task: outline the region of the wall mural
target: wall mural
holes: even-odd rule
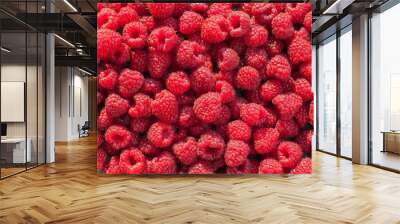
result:
[[[312,172],[311,153],[314,105],[311,84],[312,75],[310,34],[312,21],[311,4],[306,3],[99,3],[97,19],[98,107],[98,136],[97,169],[99,173],[110,174],[303,174]]]

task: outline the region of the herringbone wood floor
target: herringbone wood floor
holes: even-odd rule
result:
[[[278,176],[192,177],[119,177],[97,176],[95,169],[95,138],[91,137],[81,141],[57,145],[57,163],[43,166],[19,175],[0,181],[0,223],[164,223],[286,223],[370,223],[377,224],[400,223],[400,175],[384,171],[373,167],[353,165],[348,161],[320,153],[314,153],[314,175],[282,177]]]

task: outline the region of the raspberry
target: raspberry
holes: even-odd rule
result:
[[[144,16],[140,18],[139,21],[140,22],[146,26],[147,30],[153,30],[156,26],[156,21],[153,16]]]
[[[124,43],[123,42],[112,57],[111,60],[112,61],[117,65],[116,67],[120,66],[121,67],[125,67],[125,66],[130,60],[131,55],[130,48],[127,44]]]
[[[244,38],[234,38],[231,40],[230,47],[231,48],[237,52],[239,56],[242,56],[245,52],[247,47],[244,42],[243,39]]]
[[[102,28],[106,29],[115,30],[119,27],[119,20],[115,11],[115,10],[109,8],[105,8],[101,10],[100,10],[97,16],[97,29]]]
[[[131,145],[132,145],[132,140],[133,140],[131,132],[126,129],[125,127],[116,125],[113,125],[108,128],[105,133],[104,138],[105,136],[105,141],[115,150],[119,150],[123,148],[125,148]]]
[[[146,5],[150,13],[154,18],[163,19],[170,17],[174,12],[175,8],[175,3],[146,3]]]
[[[122,3],[98,3],[98,11],[100,11],[105,8],[109,8],[115,10],[117,13],[122,7]]]
[[[177,96],[178,104],[181,106],[189,105],[193,105],[194,101],[195,101],[195,97],[193,92],[189,91],[188,93],[187,91],[185,95],[183,95]]]
[[[263,106],[255,103],[247,103],[249,104],[245,104],[240,107],[240,118],[249,125],[252,126],[260,125],[260,124],[264,123],[267,115],[267,112]]]
[[[311,11],[309,12],[304,16],[303,27],[307,29],[308,32],[312,32],[312,13]]]
[[[131,63],[130,68],[131,70],[135,70],[140,72],[143,73],[146,71],[147,71],[147,52],[145,51],[141,51],[137,50],[135,51],[131,51]]]
[[[257,25],[252,25],[250,31],[245,34],[244,36],[244,40],[245,44],[249,47],[258,47],[263,45],[267,42],[268,38],[268,32],[263,26]]]
[[[291,73],[291,66],[288,60],[285,56],[281,55],[276,55],[268,62],[266,70],[266,75],[270,77],[274,77],[280,80],[285,81],[290,77]]]
[[[234,140],[248,141],[251,137],[251,129],[249,125],[248,125],[244,122],[240,120],[233,120],[235,121],[231,121],[227,126],[227,135],[229,139]]]
[[[311,63],[305,63],[301,64],[299,68],[299,72],[301,77],[304,78],[310,82],[312,81],[312,67]]]
[[[166,53],[171,51],[176,47],[178,40],[175,30],[169,27],[165,26],[161,27],[153,30],[150,34],[147,40],[149,46],[149,50],[152,51],[159,51],[164,52]]]
[[[201,35],[202,39],[210,43],[219,43],[223,41],[227,38],[229,30],[229,24],[227,20],[223,16],[219,15],[215,15],[206,19],[203,23],[201,29]]]
[[[145,79],[144,83],[141,90],[144,93],[154,95],[160,92],[163,88],[162,83],[159,81],[154,79],[148,78],[149,79]]]
[[[280,119],[284,120],[288,120],[292,118],[299,110],[302,105],[303,101],[302,101],[301,97],[294,93],[289,93],[287,94],[281,94],[275,97],[272,101],[273,104],[277,110],[280,116]]]
[[[214,89],[216,80],[213,73],[208,68],[204,67],[200,67],[192,73],[190,78],[191,80],[191,86],[194,91],[199,94],[209,92],[213,90]]]
[[[191,9],[191,7],[189,3],[175,3],[175,9],[173,15],[173,16],[178,18],[184,14],[184,12],[192,10]]]
[[[304,153],[311,153],[312,140],[313,134],[313,130],[303,130],[296,138],[296,142],[300,145]]]
[[[238,96],[235,100],[229,103],[229,106],[231,109],[232,118],[236,119],[240,118],[240,107],[248,102],[247,101],[247,100],[243,98],[239,97]]]
[[[222,105],[221,111],[217,119],[213,123],[219,126],[224,125],[228,123],[231,117],[231,115],[230,108],[228,106],[224,105]]]
[[[161,148],[165,148],[171,145],[174,139],[174,135],[175,135],[173,127],[171,125],[160,122],[156,122],[152,124],[147,133],[147,138],[151,144],[157,147]]]
[[[239,56],[236,51],[230,48],[221,48],[218,52],[217,63],[218,61],[218,67],[223,71],[230,71],[235,69],[239,66],[240,60]]]
[[[309,111],[309,115],[308,113],[310,121],[313,126],[314,122],[314,101],[311,101]]]
[[[299,110],[297,114],[295,115],[295,119],[300,129],[306,126],[309,122],[309,115],[308,117],[309,109],[309,104],[303,104],[303,105]]]
[[[146,168],[146,160],[144,154],[136,148],[131,147],[123,151],[120,155],[120,164],[119,162],[121,172],[127,174],[140,174],[145,172]]]
[[[313,99],[313,94],[311,84],[305,79],[304,79],[300,78],[302,79],[297,79],[295,82],[294,92],[298,95],[303,99],[303,102],[305,102],[309,101]]]
[[[260,24],[266,25],[268,28],[271,24],[272,19],[279,13],[279,12],[275,6],[277,4],[265,3],[255,3],[253,7],[252,8],[252,13],[254,16],[256,21]]]
[[[196,42],[192,41],[183,41],[179,46],[177,50],[176,57],[177,64],[182,68],[186,68],[190,69],[192,68],[196,68],[200,66],[205,63],[205,59],[204,52],[205,54],[205,49],[203,46]]]
[[[174,154],[176,157],[182,164],[187,165],[193,164],[197,159],[197,151],[198,149],[196,140],[192,137],[188,137],[185,141],[180,142],[173,145],[172,149]]]
[[[187,128],[193,126],[197,121],[194,113],[192,107],[188,106],[184,106],[186,107],[181,108],[178,121],[179,126],[182,127]]]
[[[127,7],[129,7],[135,10],[139,16],[142,16],[148,13],[147,9],[144,3],[127,3]]]
[[[178,24],[178,20],[172,17],[170,17],[165,19],[164,19],[160,21],[158,21],[158,26],[161,27],[168,27],[174,30],[178,30],[179,26]],[[178,43],[179,41],[179,36],[178,38]]]
[[[195,12],[187,11],[182,14],[182,15],[179,19],[179,31],[184,34],[187,35],[189,35],[200,31],[204,18],[199,14]]]
[[[279,132],[282,138],[289,138],[297,136],[299,132],[299,128],[295,121],[292,119],[290,120],[278,120],[276,124],[276,128]]]
[[[147,131],[151,124],[152,120],[149,118],[135,118],[130,120],[130,127],[131,131],[135,132],[140,133]]]
[[[207,123],[211,123],[217,120],[222,109],[222,105],[220,96],[218,93],[214,92],[209,92],[202,95],[195,100],[193,107],[194,112],[196,116],[204,122]]]
[[[117,84],[118,82],[118,75],[115,70],[111,69],[107,69],[100,72],[98,76],[98,81],[99,87],[100,87],[107,90],[113,90]]]
[[[98,61],[106,60],[104,61],[106,61],[112,58],[113,56],[120,47],[122,43],[122,37],[116,32],[112,30],[108,29],[99,29],[97,32],[97,57]]]
[[[294,34],[294,29],[291,16],[287,13],[280,13],[272,19],[271,25],[272,29],[272,33],[276,39],[283,39],[281,40],[291,39]]]
[[[112,156],[110,160],[105,173],[108,174],[119,174],[121,173],[119,163],[120,159],[119,155],[117,156]]]
[[[104,101],[104,96],[101,92],[97,91],[97,105],[99,105],[103,103]]]
[[[253,174],[258,173],[258,167],[259,165],[257,161],[255,160],[250,159],[246,159],[240,166],[236,167],[228,167],[227,170],[227,174]]]
[[[246,33],[250,31],[250,19],[249,15],[243,12],[239,11],[232,11],[228,16],[228,18],[227,18],[230,25],[230,29],[229,33],[231,37],[241,37],[245,35]]]
[[[248,90],[244,92],[244,96],[247,101],[255,103],[259,104],[263,104],[263,101],[261,99],[257,90]]]
[[[105,103],[105,109],[110,117],[115,118],[115,117],[119,117],[123,115],[128,111],[129,107],[129,102],[125,99],[116,94],[111,94],[106,98]]]
[[[257,153],[262,154],[270,153],[276,150],[277,147],[279,143],[280,138],[280,134],[277,129],[271,128],[260,128],[262,129],[257,129],[254,133],[254,148]]]
[[[305,3],[288,3],[286,6],[286,10],[291,17],[293,22],[294,23],[303,24],[304,18],[306,14],[312,10],[312,8],[311,4]]]
[[[132,22],[123,27],[123,38],[126,44],[130,47],[134,49],[135,48],[143,48],[146,44],[147,34],[148,36],[147,28],[145,25],[140,22]]]
[[[120,74],[118,78],[118,92],[122,97],[127,98],[131,98],[134,94],[140,90],[144,82],[144,78],[142,74],[141,73],[137,71],[133,71],[129,69],[124,69]]]
[[[186,129],[181,128],[177,130],[176,133],[175,137],[174,138],[174,142],[178,142],[183,141],[188,137],[188,133]]]
[[[208,125],[204,124],[199,124],[194,126],[193,126],[189,128],[189,134],[194,137],[198,137],[200,136],[209,130],[211,128]]]
[[[97,170],[103,171],[104,169],[107,158],[107,155],[103,148],[99,147],[97,149],[97,161],[96,166]]]
[[[198,156],[203,159],[208,161],[212,160],[216,160],[220,158],[224,155],[225,147],[225,143],[223,139],[218,133],[211,131],[210,131],[201,135],[201,136],[198,141]]]
[[[283,168],[281,164],[276,160],[271,158],[267,158],[267,159],[262,160],[259,166],[259,170],[258,173],[261,174],[283,174]]]
[[[152,99],[148,96],[144,94],[138,93],[133,97],[132,106],[128,111],[129,116],[133,118],[147,117],[151,116],[151,105]]]
[[[288,48],[288,53],[291,63],[297,65],[297,64],[311,62],[311,58],[312,50],[310,43],[310,42],[302,38],[296,38],[294,39],[293,39]]]
[[[106,129],[113,124],[113,120],[108,114],[104,108],[99,114],[97,120],[97,126],[99,130],[104,130]]]
[[[208,9],[208,4],[206,3],[191,3],[190,5],[192,10],[195,12],[202,13],[206,12]]]
[[[148,156],[156,156],[160,154],[161,153],[160,149],[157,148],[152,145],[147,138],[143,138],[140,142],[138,147],[140,151],[144,154]]]
[[[269,38],[266,49],[269,56],[272,57],[276,55],[281,54],[284,47],[283,42],[274,38]]]
[[[208,12],[207,10],[208,17],[214,16],[217,15],[221,15],[226,17],[231,11],[232,13],[232,3],[212,3],[209,7]]]
[[[152,160],[148,161],[148,173],[153,174],[175,174],[176,172],[177,167],[176,166],[176,162],[173,155],[169,152],[168,151],[164,151],[161,155],[158,156],[153,158]],[[155,3],[158,4],[160,3]]]
[[[219,93],[220,93],[221,102],[223,103],[227,103],[233,101],[235,98],[235,91],[232,85],[226,81],[217,81],[215,86],[215,90]]]
[[[289,172],[291,174],[311,174],[312,170],[312,162],[310,158],[303,158],[298,165]]]
[[[267,53],[264,49],[260,48],[247,48],[245,55],[245,57],[246,65],[259,69],[263,68],[267,62],[268,57]]]
[[[267,81],[262,85],[261,86],[259,91],[260,97],[265,103],[271,102],[273,98],[282,93],[282,84],[277,80],[271,79]]]
[[[188,76],[182,71],[178,71],[176,72],[170,73],[167,79],[166,80],[166,87],[169,91],[175,95],[181,95],[183,94],[190,89],[190,81]]]
[[[274,127],[277,121],[277,116],[275,112],[276,111],[271,108],[267,107],[265,108],[267,112],[266,119],[265,123],[263,124],[267,127]]]
[[[161,92],[156,94],[155,98],[151,103],[152,114],[158,118],[160,120],[167,123],[172,123],[176,121],[178,117],[179,112],[178,105],[176,98],[172,93],[167,90],[162,90]]]
[[[228,141],[224,156],[226,165],[229,167],[235,167],[239,166],[246,161],[248,155],[250,150],[248,144],[242,141],[236,140],[230,140]]]
[[[137,21],[139,18],[137,13],[133,8],[129,7],[122,7],[118,13],[117,18],[118,16],[118,21],[119,27],[123,27],[130,22],[135,21]]]
[[[206,161],[200,161],[196,163],[195,163],[189,167],[188,174],[213,174],[214,172],[214,168],[212,164],[210,162]]]
[[[256,89],[260,83],[260,77],[258,71],[254,68],[250,66],[245,66],[240,68],[236,76],[235,81],[237,87],[245,90],[249,90]]]
[[[219,72],[215,74],[215,79],[218,80],[225,81],[231,84],[232,86],[233,84],[233,78],[234,74],[233,71],[219,71]]]
[[[310,38],[310,33],[303,27],[302,27],[298,30],[296,30],[293,36],[293,39],[297,38],[301,38],[308,41],[312,40]]]
[[[294,168],[300,161],[303,155],[301,148],[298,144],[290,141],[284,141],[283,143],[282,141],[278,147],[278,151],[277,153],[278,159],[283,168],[288,169]]]
[[[167,53],[159,52],[150,52],[148,56],[148,69],[151,77],[154,78],[161,78],[167,71],[171,63],[171,57],[172,56]]]
[[[103,133],[99,132],[98,131],[97,138],[97,146],[101,146],[104,142],[104,138]]]

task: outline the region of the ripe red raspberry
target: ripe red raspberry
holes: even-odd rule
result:
[[[293,39],[297,38],[301,38],[305,40],[309,41],[311,40],[310,36],[310,32],[303,27],[299,28],[301,29],[296,30],[292,38]]]
[[[276,160],[271,158],[267,158],[267,159],[262,160],[259,166],[259,174],[283,174],[283,168],[281,164]]]
[[[290,93],[286,94],[281,94],[275,97],[272,101],[273,104],[277,110],[278,114],[279,112],[280,119],[284,120],[288,120],[294,117],[294,116],[299,110],[303,103],[302,98],[296,94],[294,93]]]
[[[119,33],[109,29],[99,29],[97,32],[97,57],[98,61],[107,61],[111,59],[115,54],[120,47],[122,43],[122,38]]]
[[[102,93],[98,91],[97,92],[97,105],[101,105],[104,101],[104,97],[105,98],[103,94],[104,93]]]
[[[298,95],[302,97],[303,101],[305,102],[309,101],[313,99],[313,94],[311,84],[305,79],[299,78],[301,79],[297,79],[295,82],[294,92]]]
[[[189,134],[192,136],[197,138],[198,137],[207,132],[210,128],[210,126],[206,124],[198,124],[189,128]]]
[[[162,26],[164,27],[160,27],[153,30],[148,37],[147,41],[149,46],[149,50],[152,51],[159,51],[167,53],[167,52],[171,52],[176,46],[178,42],[178,38],[174,29],[171,28],[166,26]]]
[[[147,138],[151,144],[155,146],[155,147],[164,148],[170,146],[173,142],[175,134],[172,126],[168,124],[160,122],[156,122],[152,124],[147,133]]]
[[[311,153],[312,140],[313,134],[313,130],[309,129],[310,130],[304,130],[296,137],[296,141],[301,147],[304,153]]]
[[[249,125],[248,125],[244,122],[240,120],[233,120],[235,121],[231,121],[227,126],[227,130],[226,130],[228,138],[232,140],[236,140],[247,141],[251,138],[251,129]]]
[[[149,78],[145,79],[145,80],[141,90],[142,92],[147,94],[154,95],[160,92],[163,88],[163,87],[162,83],[158,80],[152,79],[153,78]]]
[[[147,30],[153,30],[156,26],[156,21],[153,16],[144,16],[140,18],[139,21],[140,22],[146,26]]]
[[[235,167],[239,166],[245,162],[249,153],[250,149],[247,143],[244,142],[239,140],[230,140],[228,141],[224,156],[225,160],[225,164],[229,167]]]
[[[249,47],[258,47],[264,45],[268,40],[268,30],[266,29],[262,26],[258,25],[252,25],[250,31],[245,34],[244,36],[244,40],[245,44]]]
[[[270,107],[267,107],[265,108],[267,112],[266,119],[265,123],[263,124],[267,127],[274,127],[276,125],[277,119],[277,114],[276,114],[274,109]]]
[[[246,66],[247,65],[257,69],[261,69],[261,68],[265,67],[266,64],[268,60],[268,56],[266,51],[262,48],[247,48],[245,55]]]
[[[108,144],[115,150],[119,150],[123,148],[125,148],[131,145],[132,145],[132,140],[133,140],[131,132],[126,129],[125,127],[116,125],[114,125],[109,127],[106,131],[104,136],[107,143]]]
[[[239,56],[243,56],[247,48],[247,47],[244,42],[243,39],[244,38],[233,38],[230,43],[230,48],[231,48],[237,52]]]
[[[295,115],[295,119],[300,129],[306,126],[309,122],[309,114],[308,116],[309,110],[309,104],[307,103],[305,103],[299,110],[297,114]]]
[[[111,94],[106,98],[105,103],[105,109],[110,117],[113,118],[119,117],[123,115],[127,112],[129,108],[129,104],[128,100],[125,99],[116,94]]]
[[[134,22],[131,22],[124,26],[123,31],[123,38],[126,44],[133,49],[138,48],[143,48],[146,44],[147,34],[148,36],[147,28],[145,25],[140,22]]]
[[[145,172],[146,170],[146,159],[142,152],[140,151],[136,148],[130,147],[123,151],[120,155],[120,164],[119,162],[121,172],[125,174],[141,174]]]
[[[153,121],[149,118],[145,118],[141,117],[143,118],[134,118],[130,120],[130,130],[134,132],[141,133],[147,131],[150,126],[152,122]]]
[[[185,40],[178,46],[176,54],[176,60],[178,65],[182,68],[187,68],[189,69],[196,68],[204,64],[205,60],[205,55],[204,57],[205,50],[204,46],[203,46],[196,42],[192,41],[187,41]]]
[[[165,150],[162,154],[158,156],[153,158],[152,160],[148,161],[148,173],[151,174],[175,174],[177,169],[176,164],[176,162],[173,155],[169,152]],[[154,4],[158,4],[160,3],[156,3]]]
[[[289,15],[291,16],[292,20],[293,23],[302,24],[303,24],[304,18],[306,14],[312,10],[312,5],[308,3],[288,3],[286,6],[286,10]]]
[[[176,98],[172,93],[167,90],[162,90],[160,93],[156,94],[155,98],[151,103],[152,114],[158,118],[160,120],[167,123],[172,123],[176,121],[178,117],[179,111],[178,104]]]
[[[207,3],[190,3],[190,4],[192,11],[196,12],[201,13],[201,14],[206,12],[207,11],[209,6],[208,5]]]
[[[193,105],[194,101],[195,101],[195,97],[193,92],[190,90],[184,95],[177,96],[177,98],[179,106]]]
[[[309,111],[309,118],[312,125],[314,124],[314,101],[311,101]]]
[[[130,68],[131,70],[135,70],[139,72],[143,73],[146,71],[147,71],[147,51],[137,50],[135,51],[131,51],[131,59]]]
[[[256,126],[261,124],[265,122],[267,114],[267,112],[263,106],[255,103],[247,103],[249,104],[245,104],[240,107],[240,118],[249,125],[252,126]]]
[[[138,147],[141,152],[147,156],[149,156],[151,157],[159,155],[161,153],[160,149],[157,148],[151,144],[147,138],[142,138],[140,142]]]
[[[278,120],[276,124],[276,128],[279,132],[282,138],[289,138],[297,136],[299,132],[299,128],[296,122],[292,119],[288,120]]]
[[[276,6],[275,2],[274,4],[268,3],[254,3],[253,7],[252,8],[252,13],[257,23],[262,24],[268,27],[270,27],[272,19],[279,13],[278,9],[274,6]]]
[[[170,73],[167,79],[166,80],[166,87],[169,91],[175,95],[181,95],[183,94],[190,89],[190,81],[188,76],[182,71],[178,71],[176,72]]]
[[[231,11],[232,13],[232,3],[212,3],[209,7],[209,8],[207,12],[208,17],[214,16],[217,15],[221,15],[226,17]]]
[[[240,117],[240,107],[245,104],[248,103],[246,99],[239,97],[238,96],[235,100],[229,103],[229,106],[231,109],[232,118],[235,119],[239,119]]]
[[[262,154],[270,153],[275,151],[276,150],[280,140],[280,133],[274,128],[260,128],[262,129],[257,129],[254,133],[254,148],[257,153]]]
[[[228,175],[229,174],[253,174],[258,173],[258,168],[259,164],[256,160],[250,159],[246,159],[240,166],[236,167],[228,167],[226,171]]]
[[[307,29],[307,31],[311,33],[312,31],[312,11],[309,12],[305,15],[303,23],[303,27]]]
[[[236,51],[230,48],[221,48],[218,52],[217,60],[218,66],[222,71],[230,71],[235,69],[239,66],[240,60],[239,56]]]
[[[227,18],[230,25],[230,30],[229,32],[230,36],[235,38],[244,36],[246,33],[250,31],[250,19],[249,15],[241,11],[232,11],[228,16],[228,18]]]
[[[151,116],[151,105],[152,99],[148,96],[144,94],[140,93],[137,93],[133,98],[132,105],[130,109],[128,111],[129,116],[133,118],[136,118],[147,117]]]
[[[296,143],[289,141],[284,141],[283,143],[282,141],[278,147],[277,155],[280,163],[284,169],[291,169],[295,167],[300,161],[303,155],[303,153],[301,147]]]
[[[108,90],[113,90],[117,84],[118,82],[118,75],[114,69],[110,68],[100,72],[98,76],[98,81],[99,87]]]
[[[214,168],[212,164],[208,161],[200,161],[195,163],[189,167],[188,174],[213,174],[214,172]]]
[[[280,81],[272,79],[271,79],[267,81],[262,85],[261,86],[259,91],[260,97],[265,103],[271,102],[273,98],[282,93],[283,89],[282,90],[282,85]]]
[[[123,27],[130,22],[135,21],[136,21],[140,18],[139,17],[137,13],[133,8],[129,7],[122,7],[118,13],[117,18],[118,16],[118,21],[119,27]]]
[[[195,115],[191,106],[185,106],[181,108],[179,116],[178,123],[180,127],[187,128],[192,126],[196,124],[197,122]]]
[[[174,17],[179,18],[184,12],[192,10],[191,9],[191,7],[189,3],[175,3],[175,9],[173,15]]]
[[[199,94],[208,92],[212,91],[215,87],[215,84],[216,80],[214,75],[211,70],[205,67],[200,67],[192,73],[190,78],[191,80],[191,87],[195,92]]]
[[[127,3],[127,7],[129,7],[135,10],[139,16],[142,16],[148,13],[146,6],[144,3]]]
[[[176,157],[182,164],[186,165],[190,165],[194,163],[197,159],[197,153],[198,147],[195,138],[191,137],[187,137],[184,141],[177,143],[174,144],[172,148],[173,152]]]
[[[310,42],[302,38],[297,38],[293,39],[288,48],[288,52],[289,58],[292,64],[296,64],[295,65],[303,63],[311,62],[311,58],[312,50]]]
[[[164,19],[160,21],[158,21],[158,27],[167,27],[171,28],[176,31],[177,30],[179,29],[178,20],[172,17],[171,17]],[[178,38],[178,43],[179,41],[179,36]]]
[[[187,35],[189,35],[200,31],[204,19],[203,18],[201,15],[195,12],[189,11],[185,11],[179,19],[179,31],[184,34]]]
[[[103,8],[105,9],[100,10],[98,14],[97,15],[97,27],[98,29],[102,28],[106,29],[115,30],[119,27],[119,19],[118,19],[116,11],[112,9],[108,8]]]
[[[298,165],[289,172],[291,174],[311,174],[312,172],[312,162],[310,158],[303,158]]]
[[[305,63],[301,64],[299,68],[299,72],[301,77],[307,79],[310,83],[312,80],[312,67],[311,63]]]
[[[106,129],[113,124],[113,120],[108,114],[104,108],[99,114],[97,120],[97,124],[98,130],[104,130]]]
[[[106,172],[104,173],[113,175],[115,174],[119,174],[121,173],[119,163],[120,159],[119,155],[117,156],[112,156],[107,166],[106,171]]]
[[[127,44],[123,43],[122,43],[118,49],[116,50],[114,54],[110,60],[116,65],[116,69],[117,68],[125,67],[128,62],[130,61],[131,53],[130,48]]]
[[[274,38],[269,38],[266,48],[267,52],[270,57],[272,57],[276,55],[281,54],[284,47],[284,45],[281,41]]]
[[[225,81],[231,84],[232,86],[234,82],[233,83],[233,78],[234,74],[233,71],[219,71],[219,72],[215,74],[215,78],[217,81],[222,80],[220,81]]]
[[[122,7],[122,3],[98,3],[97,7],[98,9],[98,11],[100,11],[105,8],[109,8],[115,10],[117,13]]]
[[[288,80],[291,74],[291,66],[288,60],[285,56],[281,55],[276,55],[268,62],[266,70],[266,75],[270,77],[274,77],[280,80],[284,81]]]
[[[229,82],[225,81],[217,81],[215,87],[216,92],[220,93],[221,101],[222,103],[226,103],[231,102],[235,99],[235,91],[233,87]]]
[[[127,98],[131,98],[134,94],[140,90],[144,82],[144,78],[142,74],[140,72],[131,70],[129,69],[124,69],[120,74],[118,78],[118,92],[122,97]]]
[[[204,122],[207,123],[211,123],[217,120],[222,109],[222,105],[220,96],[218,93],[214,92],[209,92],[202,95],[195,100],[193,107],[194,112],[196,116]]]
[[[176,131],[176,132],[174,140],[174,142],[178,142],[183,141],[188,137],[188,131],[186,129],[180,128]]]
[[[225,147],[225,143],[223,138],[217,133],[212,131],[205,132],[207,133],[202,134],[198,141],[198,156],[203,159],[208,161],[212,160],[216,160],[220,158],[224,155]]]
[[[149,53],[148,58],[148,69],[151,77],[157,79],[157,78],[161,78],[167,71],[171,63],[172,59],[170,54],[161,52],[155,52],[153,51]]]
[[[107,158],[107,154],[104,150],[103,148],[99,147],[97,149],[97,160],[96,167],[98,171],[103,171],[105,167]]]
[[[260,76],[257,70],[254,68],[250,66],[243,66],[245,67],[241,67],[238,72],[235,79],[236,87],[246,90],[251,90],[255,89],[259,86],[261,79],[260,81]]]
[[[154,18],[163,19],[170,17],[174,12],[175,8],[175,3],[146,3],[146,5],[150,13]]]
[[[228,106],[224,105],[222,105],[221,111],[217,119],[213,123],[218,126],[220,126],[224,125],[228,123],[231,117],[231,115],[230,108]]]
[[[279,13],[278,15],[274,17],[271,23],[272,31],[272,33],[276,39],[282,39],[284,40],[291,39],[294,34],[294,29],[291,16],[287,13]]]
[[[223,41],[227,38],[229,30],[229,25],[228,21],[224,17],[220,15],[216,15],[208,18],[203,22],[201,30],[201,35],[202,39],[210,43],[219,43]]]

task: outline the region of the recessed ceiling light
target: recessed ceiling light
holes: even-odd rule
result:
[[[2,47],[0,48],[2,52],[3,51],[7,53],[10,53],[12,51],[6,48]]]

